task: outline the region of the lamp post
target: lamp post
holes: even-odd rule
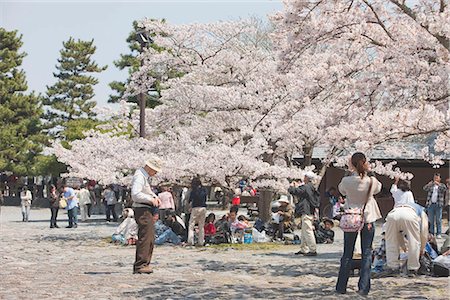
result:
[[[145,117],[146,99],[145,95],[142,91],[138,96],[139,105],[140,109],[140,137],[145,137]],[[141,47],[141,53],[143,53],[145,47],[146,47],[152,43],[154,42],[145,30],[141,30],[136,33],[137,42],[138,41]],[[143,60],[141,60],[141,66],[143,66]]]

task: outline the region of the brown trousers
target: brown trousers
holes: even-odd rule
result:
[[[155,234],[153,216],[150,208],[134,208],[134,214],[138,227],[138,239],[136,243],[136,257],[134,265],[134,270],[136,271],[150,264],[154,246]]]

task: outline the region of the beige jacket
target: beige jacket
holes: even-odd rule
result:
[[[364,212],[365,222],[370,223],[374,222],[382,217],[380,210],[376,201],[373,196],[381,191],[382,184],[374,177],[364,176],[363,179],[358,175],[355,174],[350,176],[344,177],[341,181],[339,185],[339,191],[345,196],[347,196],[344,208],[362,208],[367,199],[367,195],[370,184],[370,180],[372,180],[372,186],[369,199],[367,202],[366,207]]]

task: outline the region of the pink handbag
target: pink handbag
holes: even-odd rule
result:
[[[350,208],[344,209],[344,213],[342,215],[340,220],[339,227],[345,232],[359,232],[364,226],[364,211],[367,203],[371,194],[373,180],[370,177],[370,185],[369,187],[366,201],[362,209],[360,208]]]

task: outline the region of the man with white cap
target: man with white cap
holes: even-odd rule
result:
[[[419,260],[420,256],[424,253],[424,249],[428,238],[428,218],[423,207],[415,203],[397,204],[386,218],[386,231],[385,235],[386,243],[386,250],[387,270],[381,275],[389,275],[394,273],[398,273],[399,267],[399,248],[405,248],[404,237],[408,240],[408,258],[407,263],[408,271],[408,275],[413,276],[415,275],[420,266]]]
[[[143,168],[137,169],[132,179],[131,195],[133,202],[133,206],[135,218],[138,225],[138,239],[136,243],[136,259],[134,265],[133,273],[144,274],[149,274],[153,272],[150,264],[153,251],[155,235],[154,228],[153,215],[156,208],[160,205],[160,201],[156,194],[152,190],[149,181],[149,179],[161,170],[160,163],[155,160],[148,160]]]
[[[312,172],[306,172],[304,178],[304,184],[300,185],[298,182],[293,181],[289,189],[289,193],[299,198],[299,201],[297,205],[299,205],[299,212],[301,216],[301,240],[300,251],[294,254],[298,255],[301,254],[307,256],[317,256],[316,247],[316,243],[313,224],[315,211],[319,207],[320,199],[318,192],[313,183],[311,181],[317,176]]]

